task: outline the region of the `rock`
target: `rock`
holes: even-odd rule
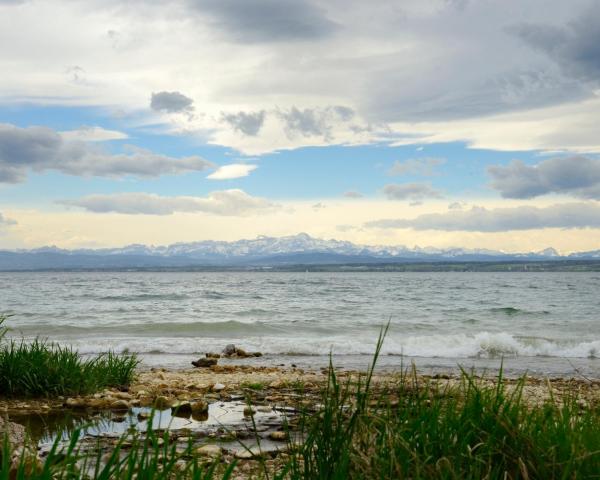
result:
[[[285,441],[289,438],[287,432],[283,431],[274,431],[269,434],[269,438],[272,440],[277,441]]]
[[[190,416],[192,412],[192,406],[190,402],[188,401],[179,401],[171,405],[171,409],[174,414]]]
[[[257,357],[261,357],[263,356],[262,352],[254,352],[253,351],[252,356]]]
[[[214,392],[220,392],[226,388],[224,384],[220,383],[216,383],[212,386],[211,390]]]
[[[64,406],[68,407],[69,408],[85,408],[86,404],[84,400],[79,398],[67,398],[65,402],[64,401]]]
[[[240,348],[236,348],[235,353],[238,357],[242,357],[244,358],[249,356],[249,354],[244,350]]]
[[[230,356],[236,353],[236,348],[234,344],[229,344],[222,350],[223,355],[228,356]]]
[[[0,417],[0,452],[2,448],[2,442],[6,434],[7,438],[10,444],[14,446],[24,444],[26,434],[25,427],[19,424],[7,421]]]
[[[151,414],[151,412],[147,411],[142,411],[138,413],[137,418],[140,422],[144,421],[150,418]]]
[[[253,416],[256,412],[252,407],[248,406],[246,406],[243,411],[243,415],[246,417],[248,417]]]
[[[285,382],[281,380],[275,380],[269,384],[270,389],[271,388],[278,389],[282,388],[286,386]]]
[[[212,358],[217,359],[221,358],[221,355],[217,353],[211,352],[209,352],[205,354],[206,358]]]
[[[126,400],[120,399],[112,402],[110,406],[112,410],[117,410],[124,411],[129,410],[130,406],[128,402]]]
[[[209,445],[204,445],[196,449],[195,452],[197,455],[204,456],[215,459],[221,457],[223,453],[222,448],[217,445],[207,444]]]
[[[217,365],[218,361],[216,358],[199,358],[198,360],[194,361],[191,362],[193,366],[200,368],[209,368],[209,367]]]
[[[116,398],[122,400],[130,400],[132,397],[132,395],[126,392],[116,392],[112,395]]]
[[[164,396],[159,396],[157,397],[156,397],[153,403],[154,407],[159,410],[164,410],[171,407],[172,401],[168,398]]]
[[[262,452],[259,450],[255,448],[249,448],[251,449],[247,450],[246,449],[235,452],[234,456],[238,459],[250,459],[257,458],[262,456]]]
[[[209,406],[207,402],[203,400],[199,400],[199,401],[191,403],[191,412],[194,414],[201,414],[206,413],[208,412]]]

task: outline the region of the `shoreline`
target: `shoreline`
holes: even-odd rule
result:
[[[131,401],[130,406],[151,406],[157,397],[166,397],[172,402],[193,400],[205,396],[214,401],[236,398],[251,393],[264,392],[271,393],[284,402],[287,394],[295,395],[299,392],[312,396],[318,395],[328,382],[328,367],[306,368],[299,367],[254,365],[239,361],[205,368],[174,368],[139,366],[134,381],[126,390],[106,389],[101,392],[88,395],[68,397],[61,396],[44,398],[9,398],[0,396],[0,415],[23,414],[46,414],[78,409],[111,410],[111,405],[117,400]],[[591,405],[600,404],[600,379],[585,376],[547,377],[531,375],[510,376],[503,373],[502,382],[510,389],[525,380],[525,396],[537,402],[547,401],[553,396],[558,399],[569,392],[574,392]],[[451,388],[460,384],[463,374],[457,369],[451,372],[421,373],[416,369],[410,367],[403,369],[374,370],[373,383],[376,389],[387,388],[396,384],[402,376],[412,378],[422,386],[433,386],[437,389]],[[498,385],[498,372],[488,372],[465,371],[469,376],[487,386]],[[338,379],[352,381],[366,375],[366,369],[356,370],[333,365]],[[223,387],[216,390],[215,385]]]

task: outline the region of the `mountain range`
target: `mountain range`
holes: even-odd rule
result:
[[[0,270],[89,269],[160,268],[209,267],[257,267],[291,265],[364,264],[414,262],[456,262],[584,260],[600,260],[600,250],[575,253],[564,256],[552,248],[530,253],[506,253],[494,250],[453,248],[445,249],[396,246],[375,246],[359,245],[347,241],[318,239],[304,233],[281,237],[260,236],[255,239],[247,239],[230,242],[222,241],[202,241],[186,243],[177,243],[167,246],[129,245],[121,248],[81,249],[68,250],[55,247],[45,247],[28,250],[21,249],[0,251]]]

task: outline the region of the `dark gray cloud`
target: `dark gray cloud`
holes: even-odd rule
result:
[[[236,130],[241,132],[249,136],[256,136],[262,127],[267,113],[263,110],[256,112],[240,112],[233,114],[223,114],[223,119],[228,123]]]
[[[483,232],[501,232],[515,230],[522,230],[552,228],[574,229],[585,228],[600,228],[600,205],[596,203],[566,203],[541,208],[529,206],[506,208],[487,209],[482,207],[474,207],[469,210],[461,211],[449,211],[444,213],[428,214],[421,215],[413,219],[386,219],[369,222],[364,225],[368,228],[382,228],[386,229],[407,228],[418,230],[464,231]]]
[[[388,174],[394,176],[409,175],[430,176],[434,175],[437,167],[442,165],[447,161],[443,158],[427,157],[423,158],[410,159],[403,161],[396,161],[392,166],[388,172]]]
[[[404,184],[389,184],[384,187],[383,191],[387,198],[393,200],[410,200],[416,202],[429,198],[442,198],[441,192],[433,188],[430,184],[424,183],[408,183]]]
[[[94,213],[115,213],[137,215],[170,215],[177,212],[198,213],[205,213],[222,216],[245,216],[277,210],[279,206],[263,198],[252,196],[241,190],[233,189],[213,192],[205,197],[179,196],[170,197],[147,193],[130,193],[90,195],[76,200],[65,200],[58,202],[63,205],[79,207]]]
[[[319,39],[330,35],[336,30],[337,25],[326,17],[325,12],[310,1],[304,0],[188,0],[189,4],[198,12],[211,18],[221,32],[225,32],[227,37],[240,42],[272,42],[301,41]]]
[[[71,175],[113,177],[133,176],[142,177],[155,177],[168,174],[179,174],[194,171],[201,171],[214,167],[212,163],[198,156],[192,156],[177,158],[155,153],[147,150],[133,148],[127,153],[112,154],[104,150],[99,146],[83,142],[67,141],[54,130],[44,127],[34,127],[22,128],[8,124],[0,124],[0,183],[16,183],[24,181],[29,171],[40,172],[50,170],[54,170]]]
[[[551,193],[569,194],[577,197],[593,199],[600,199],[600,160],[579,156],[572,156],[544,160],[535,165],[527,165],[517,159],[506,166],[492,166],[487,169],[492,179],[492,187],[500,192],[504,198],[530,198]]]
[[[510,26],[508,30],[533,48],[543,52],[560,65],[567,74],[580,76],[598,83],[600,71],[600,14],[600,3],[594,1],[588,8],[574,20],[563,26],[533,23],[522,23]]]
[[[333,127],[340,122],[348,122],[354,117],[355,113],[351,108],[343,106],[330,106],[323,108],[308,108],[301,110],[295,107],[288,110],[277,112],[284,123],[284,127],[289,137],[294,137],[298,135],[306,137],[316,136],[318,137],[329,138]]]
[[[193,100],[179,92],[175,91],[171,92],[163,91],[156,93],[152,93],[150,107],[154,110],[169,113],[189,112],[193,110]]]

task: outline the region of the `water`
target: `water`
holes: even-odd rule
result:
[[[456,367],[498,368],[503,357],[505,369],[515,373],[526,371],[539,374],[600,376],[600,273],[309,273],[253,272],[237,273],[68,272],[62,273],[0,273],[0,310],[16,315],[7,321],[14,333],[30,337],[38,335],[74,346],[84,353],[98,353],[110,350],[141,353],[146,365],[184,366],[205,351],[219,351],[229,342],[251,351],[262,351],[266,357],[245,362],[297,364],[301,366],[325,366],[329,352],[334,354],[336,364],[349,367],[366,366],[382,325],[391,319],[391,327],[383,349],[382,366],[393,367],[414,361],[419,368],[432,370]]]

